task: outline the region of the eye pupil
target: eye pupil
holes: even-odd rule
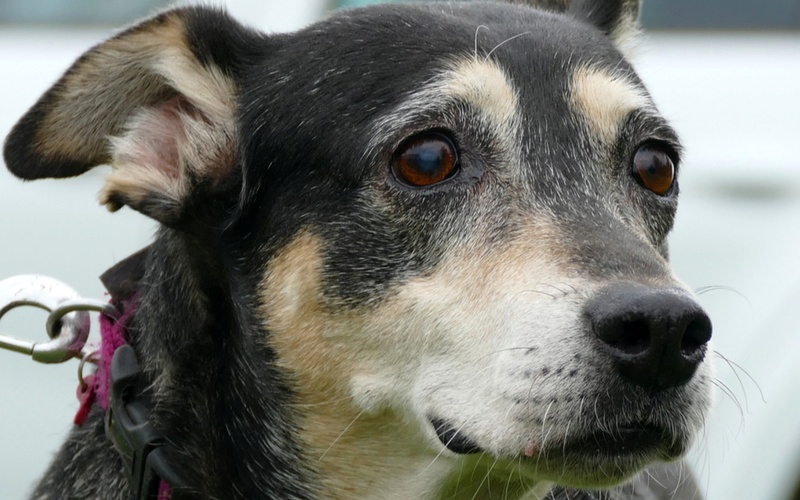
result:
[[[393,173],[398,180],[406,184],[416,187],[424,187],[438,183],[450,177],[457,169],[458,158],[455,146],[446,136],[438,133],[426,133],[413,138],[401,147],[392,164]]]
[[[441,166],[447,153],[443,148],[436,150],[427,143],[422,146],[414,148],[404,155],[408,162],[414,163],[417,169],[422,172],[430,175],[435,173]]]
[[[656,194],[661,195],[667,194],[674,182],[675,172],[675,168],[671,158],[666,152],[657,145],[651,144],[646,144],[639,147],[634,156],[632,167],[632,173],[642,186]]]

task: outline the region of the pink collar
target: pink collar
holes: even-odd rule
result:
[[[110,392],[111,362],[114,354],[119,347],[127,344],[127,326],[137,310],[137,302],[135,299],[130,301],[122,314],[116,320],[102,313],[99,318],[101,327],[101,344],[97,354],[97,369],[95,373],[84,378],[84,384],[78,385],[77,396],[81,404],[73,422],[81,428],[88,418],[92,406],[96,401],[106,413],[108,411]]]
[[[138,308],[137,293],[127,301],[115,305],[124,312],[116,319],[104,314],[100,314],[101,336],[101,345],[97,355],[97,369],[95,373],[84,378],[83,384],[79,385],[77,393],[80,404],[73,423],[80,427],[84,425],[95,402],[100,406],[108,418],[111,400],[112,362],[114,355],[120,347],[127,345],[127,328],[129,323],[134,316]],[[157,500],[171,500],[173,496],[173,490],[169,483],[162,478],[159,482],[157,494]],[[130,484],[136,498],[140,497],[143,489],[143,484]],[[125,461],[125,453],[122,460]],[[109,431],[107,427],[107,436]]]

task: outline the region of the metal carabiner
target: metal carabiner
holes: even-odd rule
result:
[[[0,320],[8,311],[21,306],[34,306],[50,312],[46,325],[47,332],[51,340],[44,342],[34,342],[21,340],[0,334],[0,348],[30,355],[33,360],[45,363],[59,363],[80,355],[89,334],[90,326],[89,310],[108,311],[109,306],[98,301],[82,299],[76,291],[64,283],[49,277],[38,275],[20,275],[0,281]]]

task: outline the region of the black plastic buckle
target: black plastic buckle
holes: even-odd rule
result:
[[[111,381],[109,407],[105,417],[106,436],[113,442],[123,461],[128,475],[133,500],[148,500],[157,499],[160,481],[164,480],[172,489],[172,500],[187,498],[188,489],[173,466],[169,464],[163,436],[149,423],[148,418],[151,409],[142,393],[144,382],[142,371],[134,351],[129,345],[123,345],[115,351],[111,365]]]

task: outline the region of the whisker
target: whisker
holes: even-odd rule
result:
[[[744,393],[744,388],[741,380],[739,377],[738,372],[741,371],[755,386],[759,392],[762,402],[766,404],[767,403],[763,392],[760,386],[753,376],[749,375],[751,374],[739,364],[733,361],[718,351],[713,349],[713,353],[717,356],[723,359],[729,366],[739,381]],[[745,397],[746,399],[746,392]]]
[[[711,383],[721,390],[735,405],[740,413],[740,428],[743,423],[745,414],[744,410],[741,404],[727,385],[719,379],[715,378],[711,379]]]
[[[567,456],[567,445],[569,438],[569,430],[572,423],[572,418],[568,418],[566,424],[562,446],[562,452],[563,456]],[[562,478],[566,471],[566,462],[562,469]]]
[[[544,448],[544,446],[550,433],[550,429],[547,428],[547,421],[548,415],[554,403],[551,401],[546,410],[542,422],[542,438],[540,448]],[[545,432],[546,429],[548,430]]]
[[[730,363],[728,363],[732,371],[737,380],[744,398],[744,410],[749,411],[749,403],[747,395],[743,382],[741,378],[737,372]],[[728,360],[723,356],[716,352],[714,353],[725,361],[728,362]],[[732,390],[729,391],[732,393]]]
[[[552,294],[539,290],[527,289],[528,290],[523,290],[518,293],[518,295],[525,293],[537,293],[539,294],[548,296],[552,298],[552,299],[556,299],[556,296]]]
[[[442,448],[424,469],[417,474],[416,478],[418,479],[435,464],[436,461],[440,458],[447,448]],[[454,439],[470,422],[468,419],[467,421],[463,422],[459,427],[455,429],[453,436],[448,443]],[[503,399],[503,395],[499,395],[494,398],[488,401],[490,404],[496,401]],[[513,408],[509,406],[507,413],[511,411]]]
[[[474,62],[478,63],[478,37],[480,29],[483,28],[489,31],[488,27],[484,25],[479,25],[476,29],[474,36]]]
[[[504,499],[508,499],[509,497],[512,480],[513,480],[514,471],[513,468],[510,472],[505,484],[502,497]]]
[[[419,478],[426,472],[428,471],[447,449],[446,447],[443,447],[424,469],[415,477]],[[447,444],[453,441],[452,440],[456,438],[461,431],[467,424],[469,422],[464,422],[461,426],[457,428],[450,439]]]
[[[539,283],[538,285],[546,286],[552,288],[556,290],[564,296],[568,295],[568,293],[554,285],[547,283]]]
[[[718,291],[725,291],[730,292],[738,296],[744,300],[748,305],[752,306],[752,304],[748,298],[743,294],[734,288],[728,286],[722,285],[712,285],[698,288],[694,290],[697,295],[702,295],[709,292]]]
[[[354,424],[363,414],[366,410],[361,410],[336,438],[334,440],[326,450],[322,453],[318,459],[318,461],[322,461],[326,455],[332,448],[340,439]]]
[[[492,49],[487,54],[484,59],[484,62],[488,61],[493,52],[501,46],[508,42],[525,35],[531,34],[530,30],[522,33],[510,37],[503,41],[498,44]]]
[[[471,500],[475,500],[478,496],[481,491],[481,487],[486,483],[491,474],[492,471],[497,464],[499,460],[496,456],[492,464],[484,475],[481,481],[476,488]],[[486,488],[490,490],[490,483],[488,483]],[[491,492],[488,490],[489,498],[491,498]],[[477,469],[477,463],[476,466]]]
[[[646,472],[648,482],[652,481],[653,482],[659,486],[662,490],[666,490],[666,486],[663,482],[658,480],[649,470],[644,471]]]
[[[551,402],[548,406],[543,417],[541,427],[541,432],[542,436],[539,445],[539,451],[537,454],[537,458],[535,466],[535,469],[538,470],[540,462],[542,455],[545,451],[545,442],[549,431],[546,431],[547,423],[547,418],[550,410],[554,402]]]
[[[676,486],[673,491],[673,494],[684,487],[691,478],[692,476],[688,466],[685,461],[680,463],[678,474],[678,480]],[[695,498],[698,492],[696,489],[693,494],[693,498]]]
[[[578,293],[578,291],[576,287],[568,283],[564,282],[560,282],[557,284],[562,285],[563,285],[572,289],[572,293]]]
[[[342,397],[319,402],[315,403],[296,403],[297,408],[314,408],[327,406],[332,405],[336,405],[343,402],[352,401],[354,397],[349,395]]]

